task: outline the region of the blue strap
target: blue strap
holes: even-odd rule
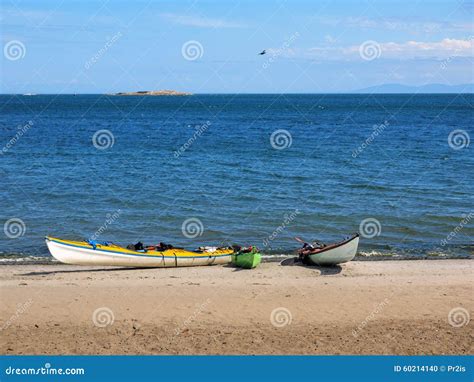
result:
[[[92,246],[94,250],[96,249],[97,245],[102,245],[107,246],[111,243],[104,241],[90,240],[86,240],[88,241],[86,242]]]

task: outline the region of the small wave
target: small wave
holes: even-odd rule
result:
[[[437,251],[432,251],[422,252],[414,251],[386,252],[373,250],[371,251],[362,251],[358,252],[355,259],[358,260],[411,260],[416,259],[420,260],[431,259],[469,259],[474,258],[472,255],[466,254],[454,254],[449,252]]]
[[[262,258],[280,258],[291,257],[292,255],[287,253],[275,254],[268,254],[262,253]]]
[[[0,256],[0,264],[3,265],[26,264],[47,264],[60,263],[51,256],[40,256],[24,255],[20,255],[14,254],[16,255],[6,255]]]
[[[378,251],[373,250],[371,251],[361,251],[357,253],[357,256],[365,257],[384,256],[390,257],[397,256],[397,254],[393,253],[386,253]]]
[[[294,257],[294,255],[284,254],[273,254],[275,255],[262,254],[262,261],[267,262],[278,262],[285,259]]]

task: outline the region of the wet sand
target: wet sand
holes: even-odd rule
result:
[[[421,260],[416,261],[359,261],[332,268],[281,266],[276,263],[265,263],[255,270],[241,270],[226,266],[162,269],[125,269],[60,265],[5,265],[0,267],[0,350],[2,354],[473,354],[473,326],[470,320],[474,305],[473,260]]]

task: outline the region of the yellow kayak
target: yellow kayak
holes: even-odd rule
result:
[[[195,266],[225,264],[231,262],[231,255],[235,252],[230,248],[213,248],[201,251],[190,251],[179,248],[172,248],[161,251],[157,250],[139,251],[129,249],[110,243],[93,243],[85,241],[76,241],[64,240],[47,236],[45,239],[49,250],[53,257],[66,264],[85,265],[118,266],[135,267],[174,267]]]

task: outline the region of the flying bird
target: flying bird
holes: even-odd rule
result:
[[[266,54],[266,50],[263,50],[263,51],[258,54],[260,55],[265,55]]]

